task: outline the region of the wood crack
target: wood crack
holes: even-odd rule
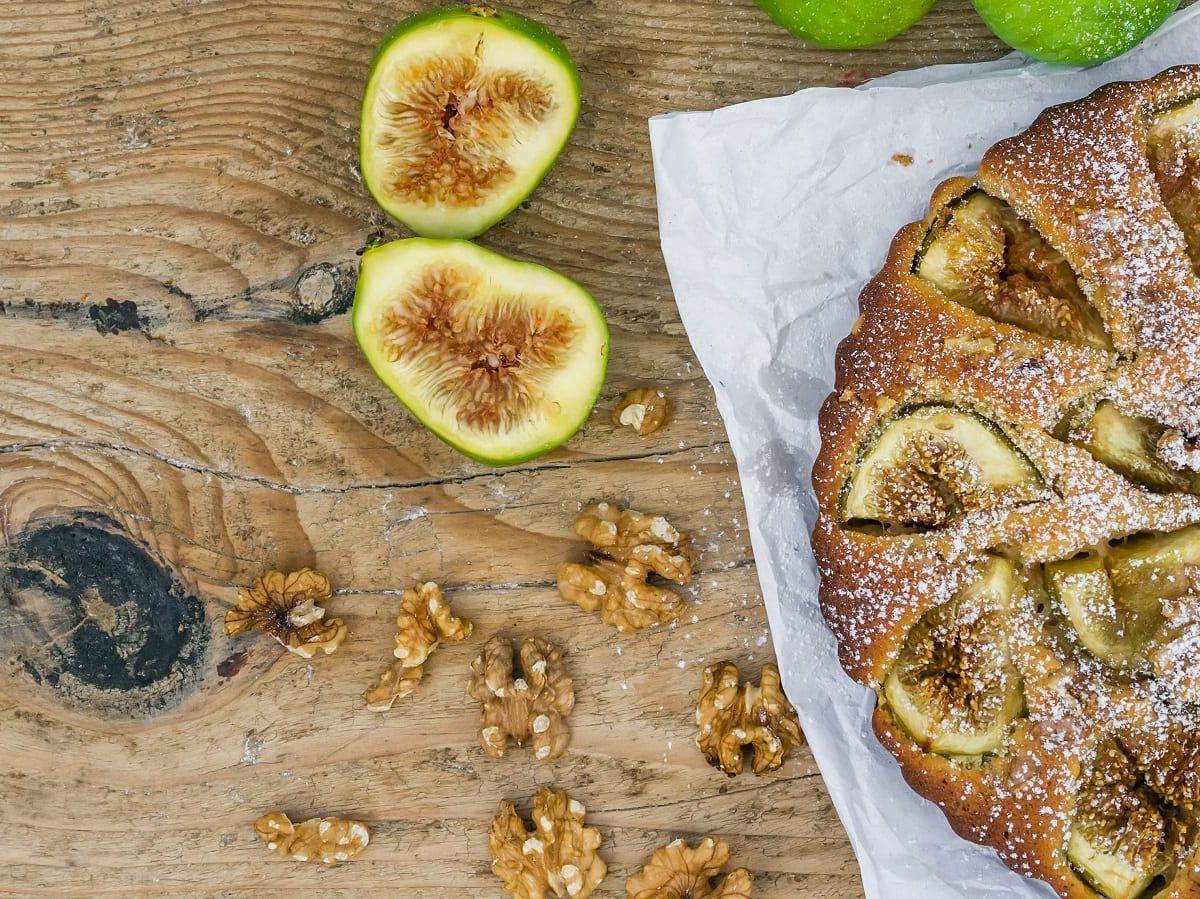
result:
[[[369,490],[398,490],[463,484],[482,479],[607,463],[635,461],[656,458],[672,458],[699,450],[712,450],[728,447],[728,441],[690,445],[672,450],[613,455],[588,459],[567,460],[451,476],[339,486],[304,486],[289,484],[258,475],[240,473],[170,456],[150,450],[110,441],[66,440],[44,440],[0,445],[0,455],[35,451],[42,449],[77,449],[127,454],[153,460],[176,469],[229,480],[254,484],[261,487],[294,495],[339,494]]]
[[[801,782],[820,777],[820,773],[815,770],[810,772],[792,777],[771,779],[765,782],[759,781],[748,787],[736,790],[728,790],[722,793],[717,792],[706,796],[690,796],[671,801],[658,801],[651,803],[617,807],[607,807],[603,810],[605,815],[617,813],[648,811],[660,811],[665,808],[683,804],[694,804],[708,800],[717,800],[748,793],[763,791],[778,785]]]
[[[528,589],[551,589],[557,587],[557,579],[540,579],[534,580],[512,582],[446,585],[440,585],[443,593],[471,593],[505,591]],[[696,568],[693,573],[696,578],[754,567],[756,563],[752,557],[709,567]],[[403,595],[407,588],[360,588],[351,587],[334,589],[334,596],[360,596]],[[730,609],[711,617],[717,619],[741,611]],[[595,648],[603,644],[598,643],[586,648]]]

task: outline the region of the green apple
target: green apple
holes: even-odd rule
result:
[[[834,49],[855,49],[882,43],[905,31],[918,22],[932,7],[937,0],[755,0],[772,19],[804,40]]]
[[[1008,45],[1030,56],[1049,62],[1067,65],[1090,65],[1115,57],[1135,46],[1158,27],[1178,5],[1178,0],[973,0],[976,9],[995,34]]]

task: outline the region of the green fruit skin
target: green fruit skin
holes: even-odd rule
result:
[[[401,36],[417,29],[456,19],[480,17],[477,10],[486,9],[490,14],[485,17],[502,24],[509,30],[522,34],[541,46],[543,50],[556,57],[570,74],[577,93],[581,92],[581,85],[578,71],[568,49],[558,36],[541,24],[521,15],[480,5],[476,6],[449,6],[430,9],[413,15],[395,24],[382,38],[373,57],[370,68],[372,73],[392,44]]]
[[[366,82],[369,86],[379,64],[397,39],[415,30],[433,26],[457,19],[479,17],[478,10],[488,10],[487,18],[530,39],[558,61],[567,72],[573,88],[576,109],[574,119],[578,118],[582,87],[579,72],[567,47],[557,35],[544,26],[522,15],[480,5],[433,8],[413,15],[395,24],[382,38],[372,59]],[[503,219],[526,198],[522,197],[483,227],[467,233],[451,233],[423,235],[433,238],[471,238],[483,233]],[[566,144],[565,139],[563,146],[551,157],[533,182],[530,192],[537,186],[553,166]],[[364,183],[374,200],[390,215],[396,217],[389,208],[389,199],[376,193],[364,176]],[[368,165],[365,148],[359,143],[360,171],[366,172]],[[360,132],[369,114],[365,101],[360,114]],[[410,225],[397,217],[400,222],[413,230]]]
[[[567,431],[561,440],[550,441],[525,453],[507,457],[495,457],[472,449],[446,436],[427,429],[445,443],[472,460],[493,467],[501,467],[519,464],[541,456],[564,444],[577,433],[590,416],[606,380],[611,341],[606,319],[601,308],[592,295],[580,286],[578,290],[589,298],[595,308],[596,319],[603,332],[605,351],[592,401],[582,411],[580,418]],[[507,265],[520,267],[545,268],[534,263],[521,262],[486,249],[466,240],[454,239],[437,239],[416,237],[404,241],[436,246],[466,244],[476,250],[497,258]],[[360,313],[363,307],[364,280],[360,275],[356,287],[352,310],[352,325],[356,341],[362,349],[365,345],[365,337],[360,330]],[[380,381],[394,394],[416,419],[424,425],[419,413],[413,409],[393,390],[387,380],[375,372]],[[363,263],[376,250],[389,245],[383,242],[370,247],[362,255]],[[371,365],[370,358],[364,353],[364,357]]]
[[[1115,57],[1131,49],[1159,27],[1178,6],[1178,0],[972,0],[978,12],[997,37],[1016,50],[1043,61],[1064,65],[1091,65]]]
[[[857,49],[880,44],[904,32],[921,20],[937,0],[756,0],[759,6],[776,22],[804,40],[832,49]]]

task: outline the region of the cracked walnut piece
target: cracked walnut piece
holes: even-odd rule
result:
[[[259,837],[280,855],[298,861],[316,861],[332,864],[354,858],[368,845],[370,837],[369,828],[361,821],[334,818],[308,820],[294,825],[284,812],[272,812],[262,816],[255,822],[255,829]]]
[[[369,710],[382,712],[390,709],[396,700],[410,695],[422,681],[425,666],[419,665],[411,667],[405,666],[401,660],[394,660],[380,675],[375,684],[364,693],[364,699]]]
[[[699,729],[697,744],[710,764],[732,776],[742,773],[745,746],[754,749],[753,771],[760,774],[779,768],[790,750],[804,741],[795,711],[782,690],[778,668],[772,662],[763,666],[758,687],[749,682],[739,686],[739,673],[736,665],[728,661],[708,666],[704,671],[696,718]]]
[[[667,423],[670,413],[670,400],[663,390],[650,387],[643,387],[627,392],[614,410],[612,418],[614,423],[631,427],[641,436],[647,436],[659,430]]]
[[[505,890],[516,899],[545,899],[550,895],[567,899],[586,899],[607,875],[607,866],[597,853],[602,838],[596,828],[583,826],[585,807],[564,792],[541,788],[534,798],[532,816],[534,832],[530,833],[510,801],[502,801],[489,831],[489,847],[493,856],[492,871],[502,880]]]
[[[649,627],[669,624],[677,619],[683,607],[683,600],[673,590],[646,583],[650,571],[679,585],[690,583],[692,571],[689,541],[663,517],[646,515],[633,510],[623,510],[608,503],[600,503],[582,511],[574,523],[574,531],[594,545],[587,565],[564,561],[558,569],[558,588],[561,596],[588,612],[600,609],[602,620],[623,632],[639,631]]]
[[[470,621],[454,616],[437,583],[427,582],[405,591],[396,623],[397,627],[395,657],[409,667],[421,666],[441,641],[462,641],[471,635],[474,626]]]
[[[526,638],[520,645],[520,672],[514,671],[514,655],[512,643],[498,637],[492,637],[472,665],[473,675],[468,686],[468,695],[481,703],[480,743],[488,755],[499,758],[504,754],[510,738],[520,747],[529,741],[536,760],[544,761],[556,758],[565,751],[571,737],[565,720],[573,710],[575,698],[572,679],[567,675],[560,651],[551,644],[538,638]]]
[[[395,701],[412,693],[423,679],[424,664],[442,640],[460,641],[470,636],[474,627],[470,621],[454,616],[438,585],[428,581],[404,592],[397,622],[395,661],[381,673],[376,683],[363,694],[368,708],[374,711],[388,711]]]
[[[693,849],[683,839],[679,839],[662,848],[657,849],[644,867],[626,879],[627,899],[750,899],[753,879],[748,869],[740,868],[729,873],[720,885],[714,886],[711,881],[719,875],[729,862],[729,848],[723,839],[706,837]]]
[[[229,636],[238,636],[257,628],[269,633],[290,651],[310,660],[319,651],[329,655],[338,648],[347,635],[346,625],[339,619],[324,620],[325,609],[320,605],[333,595],[328,579],[324,574],[306,568],[292,573],[272,571],[258,578],[252,587],[239,590],[237,605],[227,612],[224,623],[225,633]]]

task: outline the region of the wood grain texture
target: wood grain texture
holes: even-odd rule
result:
[[[20,895],[395,895],[463,899],[501,894],[488,868],[487,824],[502,797],[527,802],[538,785],[564,787],[588,806],[612,872],[598,895],[623,896],[623,875],[675,835],[722,834],[764,898],[861,896],[854,858],[806,749],[772,777],[728,779],[706,765],[694,746],[693,709],[703,664],[730,657],[751,674],[771,655],[736,474],[712,396],[684,337],[658,248],[646,118],[673,109],[708,108],[818,84],[851,84],[897,68],[994,56],[1001,50],[963,0],[944,1],[917,29],[881,49],[845,54],[806,47],[770,23],[749,0],[538,0],[514,5],[562,34],[584,77],[584,115],[567,151],[533,198],[481,241],[505,253],[546,263],[586,285],[602,303],[614,331],[611,374],[594,418],[562,451],[510,470],[483,470],[425,434],[374,378],[354,348],[346,315],[360,249],[371,235],[402,236],[365,194],[355,165],[358,100],[373,47],[388,24],[423,5],[413,0],[14,1],[0,5],[0,593],[0,744],[7,762],[0,774],[0,893]],[[666,515],[694,535],[702,557],[682,625],[659,632],[623,637],[556,597],[554,566],[578,547],[569,526],[581,502],[607,498]],[[475,743],[478,710],[464,694],[470,661],[493,633],[544,635],[562,646],[579,691],[570,751],[543,766],[518,749],[497,762]],[[264,638],[228,640],[218,626],[238,587],[267,567],[320,567],[339,589],[331,607],[352,633],[337,655],[305,663]],[[400,592],[418,578],[439,581],[476,634],[435,654],[419,691],[382,715],[365,710],[360,695],[387,661]],[[275,807],[298,818],[339,813],[368,820],[376,836],[360,860],[328,871],[276,859],[253,836],[254,817]],[[622,391],[646,381],[667,387],[677,409],[673,425],[648,439],[611,426],[607,414]]]

